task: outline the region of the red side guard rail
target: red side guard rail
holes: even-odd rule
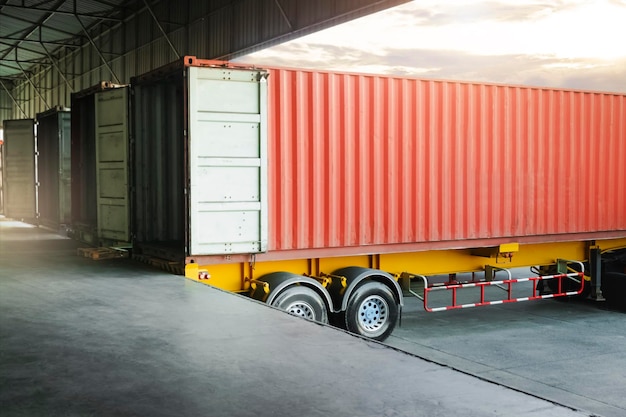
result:
[[[584,288],[584,272],[571,272],[573,273],[559,274],[517,279],[509,279],[497,281],[486,281],[436,286],[429,286],[426,277],[420,276],[424,281],[424,287],[423,298],[412,291],[410,292],[422,299],[424,304],[424,309],[428,312],[434,312],[492,305],[552,298],[565,296],[569,296],[581,294]],[[428,297],[429,293],[435,291],[451,291],[452,295],[451,305],[440,307],[431,308],[428,304]],[[460,289],[476,287],[480,289],[480,301],[475,303],[459,304],[457,301],[457,291]],[[512,293],[513,284],[525,282],[532,282],[532,296],[513,298]],[[496,286],[506,292],[507,297],[501,300],[487,301],[485,298],[485,288],[489,286]],[[546,281],[548,280],[556,280],[557,284],[557,288],[553,293],[547,294],[537,295],[537,285],[539,281]],[[563,283],[565,279],[573,280],[580,285],[577,289],[568,291]]]

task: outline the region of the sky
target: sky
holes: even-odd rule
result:
[[[248,64],[282,66],[446,79],[616,92],[626,93],[626,0],[415,0],[406,4],[361,18],[242,57],[237,60]]]

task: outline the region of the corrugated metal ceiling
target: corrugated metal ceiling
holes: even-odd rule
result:
[[[56,105],[69,106],[70,94],[107,79],[116,83],[128,83],[133,76],[139,75],[187,55],[208,59],[228,60],[363,16],[405,3],[410,0],[115,0],[0,0],[0,120],[33,116]]]
[[[88,41],[85,31],[90,31],[107,22],[118,22],[146,5],[143,0],[49,0],[0,0],[0,78],[24,78],[24,72],[34,65],[46,62],[62,48],[77,48]]]
[[[186,25],[188,31],[179,47],[180,55],[197,55],[202,57],[227,59],[265,47],[358,17],[404,3],[410,0],[317,0],[313,1],[293,0],[181,0],[174,1],[157,0],[0,0],[0,79],[17,83],[28,82],[29,74],[36,73],[38,68],[54,65],[54,61],[67,56],[73,51],[92,43],[100,35],[121,28],[123,34],[128,26],[135,32],[135,39],[143,38],[142,42],[126,42],[122,45],[115,45],[114,52],[119,55],[159,37],[175,36],[174,31]],[[196,36],[206,31],[206,36]],[[135,30],[138,23],[142,30]]]

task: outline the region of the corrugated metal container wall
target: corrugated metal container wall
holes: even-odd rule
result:
[[[499,238],[533,237],[533,241],[548,241],[561,234],[626,230],[626,163],[626,99],[624,95],[438,81],[281,69],[273,69],[269,78],[270,249],[279,250]]]
[[[134,140],[132,166],[132,217],[134,250],[143,254],[178,261],[185,256],[187,233],[189,218],[185,201],[185,187],[188,176],[185,161],[185,132],[187,125],[185,118],[186,107],[185,79],[181,70],[156,80],[144,81],[133,79],[131,99],[132,103]]]
[[[125,242],[129,233],[128,192],[128,102],[128,86],[102,81],[98,84],[72,95],[71,150],[72,206],[71,210],[72,232],[76,238],[92,243],[100,243],[104,241]]]
[[[61,224],[69,225],[71,221],[70,211],[71,205],[71,155],[70,151],[71,135],[71,114],[68,108],[55,108],[37,115],[38,126],[37,131],[38,166],[39,190],[38,201],[41,224],[53,228],[59,228]]]

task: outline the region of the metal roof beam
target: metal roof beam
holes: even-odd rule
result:
[[[20,41],[26,43],[32,43],[52,45],[59,46],[59,47],[80,48],[81,45],[58,41],[51,41],[41,40],[25,39],[13,37],[2,37],[2,40],[13,41]],[[8,45],[10,45],[5,42],[1,42]],[[11,46],[14,44],[10,44]]]
[[[25,9],[31,11],[35,11],[45,13],[51,13],[72,16],[78,15],[80,17],[84,18],[88,18],[100,20],[105,20],[119,22],[122,20],[121,18],[113,17],[106,15],[93,14],[81,13],[76,13],[69,11],[54,10],[45,8],[28,6],[22,5],[17,5],[5,4],[2,6],[6,8]],[[102,13],[111,13],[109,11]]]
[[[38,87],[34,84],[30,78],[21,66],[19,62],[17,62],[18,66],[19,66],[22,73],[28,82],[44,104],[46,106],[46,110],[50,108],[50,107],[45,99],[41,94],[39,91]]]
[[[0,44],[10,47],[6,55],[9,56],[10,52],[16,50],[21,49],[27,52],[34,54],[45,56],[41,51],[32,49],[22,46],[17,46],[14,44],[6,42],[1,41],[0,39]],[[3,58],[2,57],[1,61],[7,58]]]
[[[280,3],[279,0],[274,0],[276,5],[278,8],[281,14],[284,19],[290,30],[293,30],[293,26],[291,22],[284,9]]]
[[[96,52],[113,77],[115,82],[119,84],[120,83],[119,79],[116,75],[111,67],[90,35],[87,29],[83,23],[77,15],[76,19],[80,24],[89,41]],[[75,5],[76,8],[76,2]]]
[[[30,27],[25,29],[26,33],[23,37],[24,39],[30,36],[48,20],[54,15],[51,13],[47,13],[36,22],[28,22],[32,25]],[[26,74],[18,61],[17,53],[23,40],[20,40],[12,45],[1,57],[0,55],[0,61],[4,60],[11,52],[15,52],[15,58],[17,63],[20,68],[21,72],[26,76]],[[55,9],[59,7],[63,4],[65,0],[56,0],[54,7]],[[36,54],[41,54],[41,52],[37,50]],[[30,83],[30,78],[29,80],[27,76],[27,78]]]
[[[19,70],[19,68],[17,66],[9,65],[8,62],[13,62],[15,61],[10,61],[6,60],[4,61],[0,61],[0,66],[1,66],[15,70]]]
[[[42,23],[40,24],[36,24],[38,23],[31,20],[29,20],[19,17],[3,14],[0,9],[0,15],[5,16],[8,18],[33,25],[39,26],[47,29],[53,31],[66,35],[71,38],[79,36],[78,34],[70,32],[65,31],[61,29],[51,27]],[[28,30],[30,28],[26,28],[21,31]]]
[[[9,62],[16,63],[31,64],[44,65],[46,64],[40,60],[42,59],[29,59],[31,60],[23,59],[10,59],[6,58],[2,60],[0,60],[0,65],[2,65],[10,67],[10,66],[3,63]],[[16,67],[11,67],[14,68]]]
[[[173,51],[178,60],[179,58],[180,60],[180,55],[170,40],[157,18],[149,4],[147,0],[143,0],[145,6],[149,13],[152,17],[155,23],[165,39],[168,44]]]
[[[43,43],[41,43],[42,48],[43,48],[52,64],[64,81],[70,90],[70,93],[74,91],[72,86],[67,79],[47,49]]]
[[[90,43],[91,43],[103,36],[110,33],[111,31],[119,29],[123,24],[123,23],[131,20],[146,10],[145,6],[140,9],[134,10],[130,15],[125,17],[121,22],[116,23],[102,31],[98,34],[90,38]],[[64,57],[67,58],[74,54],[85,45],[81,45],[79,48],[75,48]],[[79,33],[71,35],[76,38],[80,37]],[[107,3],[100,0],[97,2],[105,4]],[[110,68],[106,61],[103,61],[108,68]],[[128,51],[125,51],[121,54],[115,54],[118,55],[122,55]],[[80,74],[72,74],[76,76]],[[96,51],[99,52],[99,51],[96,47]],[[2,2],[7,0],[0,0]],[[84,30],[84,24],[83,26],[83,32]]]
[[[112,8],[113,9],[126,9],[128,8],[124,6],[123,3],[118,4],[111,2],[103,0],[93,0],[96,2]]]
[[[32,25],[38,26],[56,32],[61,33],[69,38],[82,37],[76,33],[68,32],[62,29],[58,29],[44,24],[36,24],[38,23],[31,20],[23,19],[19,17],[3,15],[17,21],[27,23]],[[24,28],[19,32],[23,32],[26,30],[33,29],[32,28]],[[19,33],[18,31],[15,35]]]
[[[30,5],[33,7],[38,7],[52,2],[54,0],[43,0],[38,3]],[[22,0],[22,5],[24,5],[24,0]]]

